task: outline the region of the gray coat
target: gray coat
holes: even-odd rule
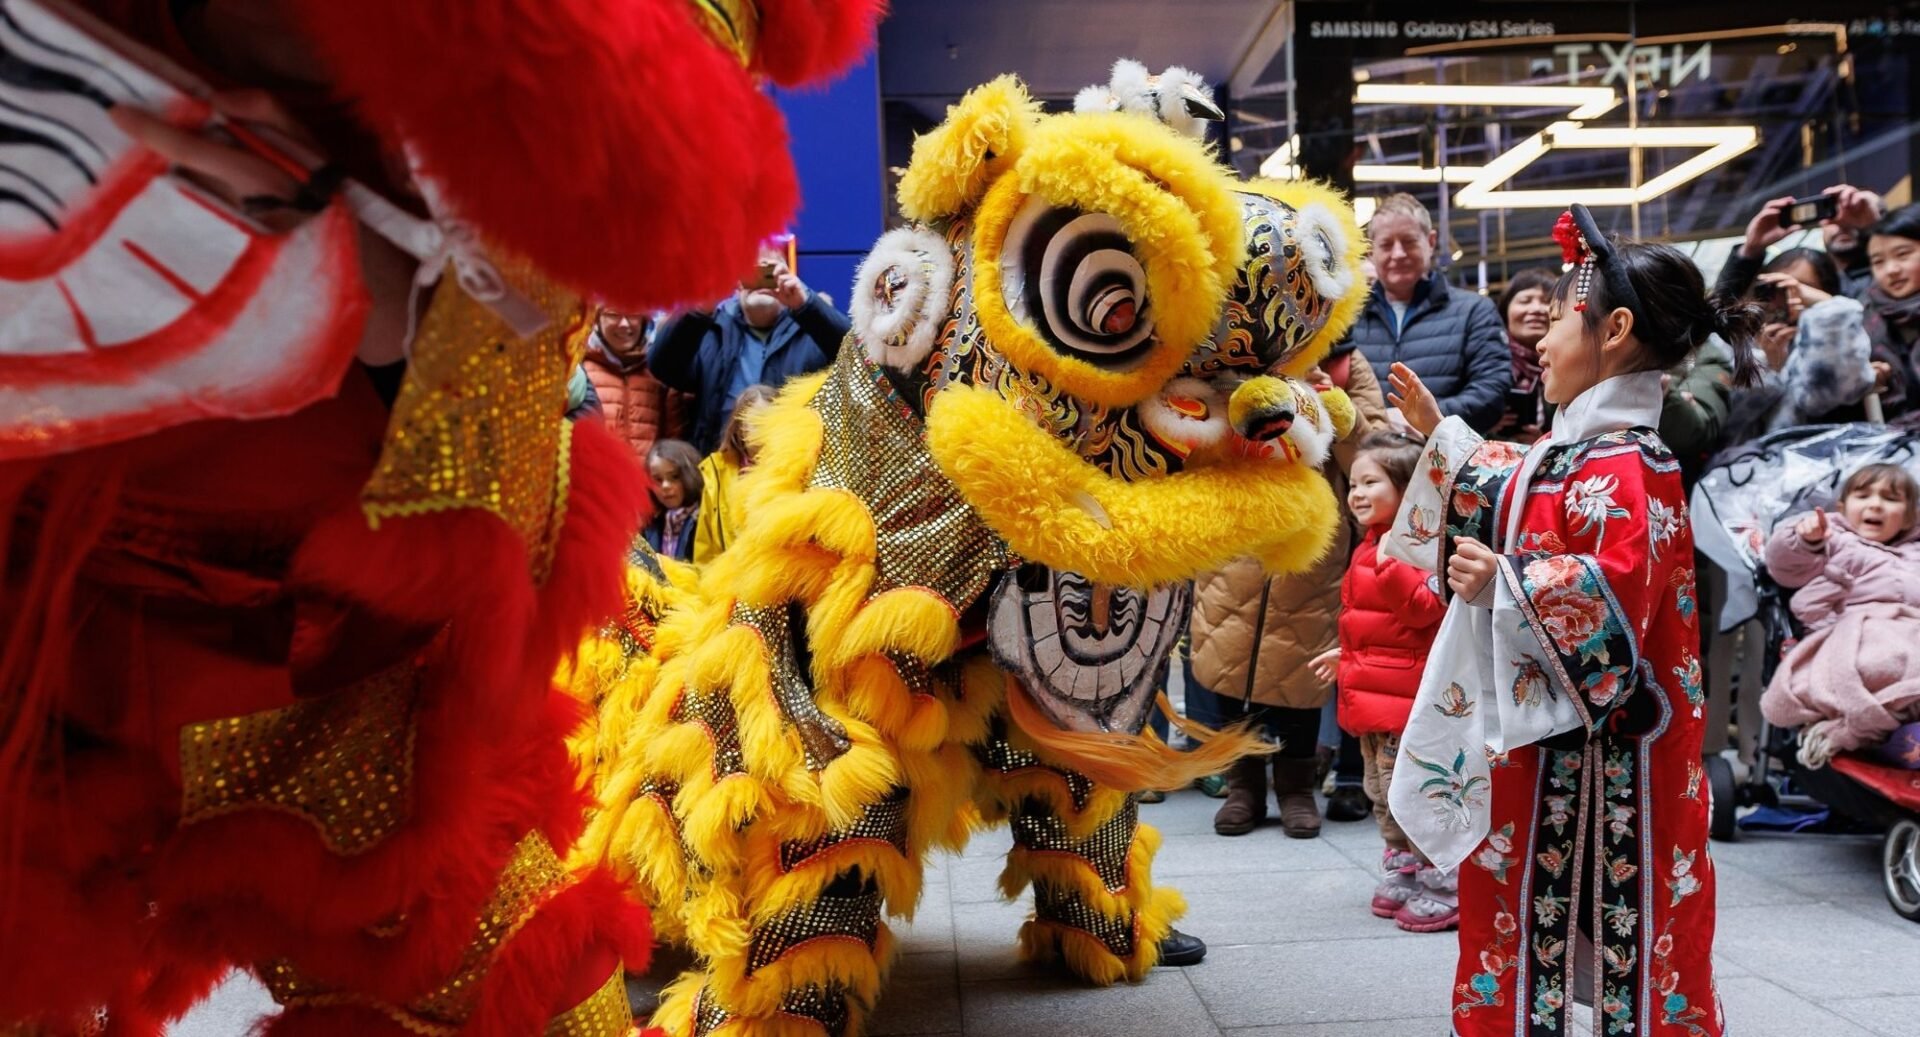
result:
[[[1433,393],[1444,415],[1458,415],[1477,431],[1485,434],[1501,419],[1513,378],[1507,332],[1493,301],[1477,294],[1449,287],[1437,271],[1418,287],[1396,334],[1392,309],[1378,283],[1349,336],[1384,382],[1391,363],[1402,362],[1414,371]]]

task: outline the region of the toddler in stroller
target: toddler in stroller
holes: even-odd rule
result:
[[[1806,767],[1824,767],[1837,753],[1881,747],[1904,725],[1920,720],[1920,609],[1920,540],[1916,536],[1916,509],[1920,507],[1920,489],[1906,469],[1894,464],[1870,464],[1853,471],[1843,486],[1835,517],[1820,508],[1776,527],[1766,549],[1766,566],[1780,586],[1799,589],[1790,602],[1793,613],[1810,633],[1787,652],[1761,701],[1763,714],[1773,725],[1802,727],[1798,757]]]

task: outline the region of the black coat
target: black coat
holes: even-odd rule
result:
[[[1477,294],[1449,287],[1437,272],[1419,285],[1396,334],[1393,314],[1382,287],[1377,282],[1349,338],[1384,381],[1392,363],[1404,363],[1416,373],[1436,397],[1443,415],[1458,415],[1479,433],[1486,434],[1502,419],[1512,381],[1512,365],[1506,329],[1493,302]]]
[[[652,374],[668,387],[694,395],[688,439],[703,456],[718,449],[728,415],[726,394],[750,333],[737,301],[729,300],[711,314],[695,311],[675,317],[661,326],[648,350],[647,361]],[[828,367],[850,328],[850,320],[816,292],[801,308],[784,313],[769,335],[761,383],[777,388],[788,379]]]

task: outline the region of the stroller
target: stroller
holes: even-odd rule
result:
[[[1822,806],[1870,830],[1884,830],[1883,869],[1886,895],[1896,914],[1920,923],[1920,771],[1902,770],[1859,755],[1843,755],[1823,769],[1806,768],[1796,760],[1797,732],[1768,726],[1759,714],[1759,699],[1796,630],[1785,593],[1766,573],[1763,562],[1766,542],[1777,522],[1819,506],[1833,507],[1845,474],[1866,463],[1896,462],[1920,474],[1920,431],[1863,424],[1798,427],[1773,433],[1719,455],[1694,489],[1691,502],[1696,548],[1712,565],[1702,567],[1703,608],[1718,609],[1707,654],[1710,733],[1703,763],[1711,790],[1713,838],[1736,839],[1735,808],[1754,804],[1777,806],[1795,799]],[[1738,742],[1729,756],[1725,733],[1736,692]]]

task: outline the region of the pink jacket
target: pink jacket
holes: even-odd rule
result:
[[[1841,516],[1829,514],[1829,539],[1817,549],[1802,542],[1795,529],[1800,515],[1777,526],[1767,546],[1765,563],[1774,580],[1786,588],[1799,588],[1790,605],[1795,616],[1815,630],[1831,625],[1846,607],[1874,604],[1920,607],[1920,530],[1912,531],[1893,544],[1882,545],[1856,535]]]

